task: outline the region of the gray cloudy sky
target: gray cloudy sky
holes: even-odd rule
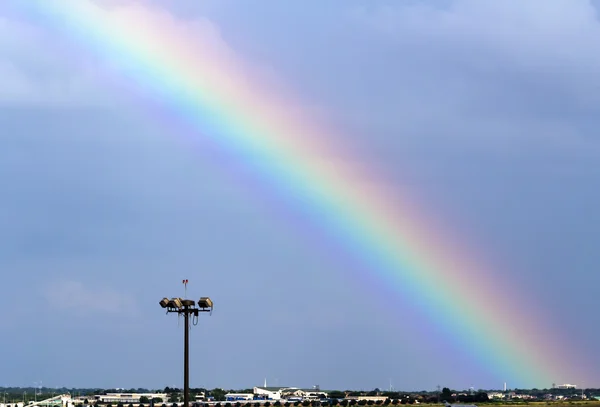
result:
[[[3,351],[0,385],[28,386],[41,379],[47,386],[161,387],[181,384],[181,329],[175,316],[166,317],[156,303],[163,296],[182,295],[181,278],[188,278],[193,296],[213,296],[217,311],[192,331],[192,386],[239,388],[261,384],[265,378],[274,385],[367,389],[389,386],[390,377],[397,389],[432,390],[438,385],[460,388],[499,388],[506,379],[471,356],[402,299],[380,299],[378,282],[361,281],[360,270],[346,271],[351,255],[329,240],[317,225],[303,225],[300,215],[254,185],[242,185],[216,167],[213,152],[189,146],[135,107],[138,99],[103,72],[93,53],[75,48],[70,39],[9,0],[0,6],[0,262],[2,295],[8,305],[0,309],[0,347]],[[600,91],[600,26],[596,0],[314,1],[280,2],[274,1],[182,0],[145,2],[143,7],[168,13],[177,24],[190,27],[190,45],[197,35],[213,35],[214,44],[268,77],[297,100],[295,107],[336,128],[346,143],[361,151],[362,164],[378,169],[387,182],[409,187],[439,221],[481,257],[498,266],[506,281],[540,309],[569,345],[600,367],[600,332],[596,322],[600,229],[600,139],[598,135]],[[600,368],[557,380],[600,388]],[[134,1],[116,0],[102,4],[117,14]]]

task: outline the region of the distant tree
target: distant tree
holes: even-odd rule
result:
[[[490,401],[488,394],[485,392],[479,392],[475,394],[474,398],[476,402],[486,402]]]
[[[339,391],[332,391],[329,393],[329,397],[332,399],[342,399],[346,396],[345,395],[343,392]]]
[[[179,394],[178,392],[174,392],[172,391],[169,395],[168,402],[175,403],[177,403],[179,400]]]
[[[225,394],[226,394],[225,390],[224,390],[220,388],[216,388],[210,391],[210,395],[213,396],[216,401],[224,401],[225,399]]]
[[[440,400],[443,401],[451,401],[452,399],[452,393],[450,389],[446,387],[444,387],[440,396]]]

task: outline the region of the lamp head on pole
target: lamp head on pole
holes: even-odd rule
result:
[[[212,311],[214,305],[212,300],[208,297],[201,297],[199,301],[198,302],[198,307],[202,310],[208,310]]]
[[[183,306],[181,298],[172,298],[168,303],[168,307],[172,309],[181,309]]]

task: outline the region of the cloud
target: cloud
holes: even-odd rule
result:
[[[412,143],[443,147],[464,157],[468,153],[492,152],[509,158],[517,151],[528,151],[532,154],[599,155],[600,140],[592,129],[597,126],[600,102],[600,26],[595,8],[587,1],[501,1],[454,0],[445,2],[397,2],[354,6],[348,13],[349,20],[365,39],[360,41],[370,44],[372,51],[361,64],[363,77],[370,77],[370,105],[350,119],[371,130],[377,126],[383,135],[384,151],[389,148],[394,133],[400,146],[393,154],[405,149]],[[354,95],[347,100],[359,100]],[[382,68],[379,61],[386,61]],[[395,115],[399,120],[390,120]]]
[[[101,284],[90,286],[76,280],[64,280],[51,283],[43,289],[43,295],[49,306],[61,310],[67,310],[77,314],[85,315],[91,311],[104,314],[116,314],[133,316],[138,314],[137,305],[131,296]]]
[[[596,10],[588,0],[563,0],[522,2],[515,0],[501,1],[454,0],[445,8],[437,7],[437,3],[399,3],[393,6],[371,7],[354,7],[351,13],[353,20],[383,34],[396,43],[417,45],[415,54],[407,55],[408,59],[435,53],[444,57],[443,65],[461,63],[463,68],[499,73],[507,64],[512,71],[532,72],[544,79],[554,78],[558,75],[581,96],[583,92],[588,98],[592,92],[582,82],[600,84],[597,73],[600,68],[600,29]],[[490,57],[501,58],[506,62],[500,65],[490,64]]]
[[[49,30],[31,21],[7,17],[0,14],[0,88],[0,105],[34,105],[69,106],[107,103],[107,97],[99,83],[100,76],[97,69],[89,59],[78,56],[75,50],[68,48]]]
[[[0,95],[0,105],[29,105],[74,106],[89,105],[112,106],[123,102],[122,74],[137,75],[136,69],[144,70],[143,62],[130,64],[120,72],[111,71],[111,67],[120,62],[117,55],[113,61],[106,61],[104,56],[96,53],[95,45],[86,43],[87,37],[71,38],[69,32],[45,23],[50,17],[38,20],[24,12],[19,19],[0,15],[0,87],[4,90]],[[258,80],[269,83],[272,87],[282,88],[285,84],[271,66],[260,63],[254,64],[244,60],[223,38],[218,25],[206,18],[180,19],[164,8],[135,1],[112,1],[108,3],[86,0],[80,0],[78,4],[91,9],[96,15],[93,19],[105,22],[107,26],[117,22],[137,21],[157,31],[164,32],[195,49],[200,57],[188,55],[200,68],[207,64],[205,58],[210,57],[210,66],[219,66],[231,73],[236,70],[235,87],[250,86]],[[118,99],[113,96],[117,93],[121,94]]]

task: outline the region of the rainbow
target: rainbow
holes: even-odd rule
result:
[[[479,362],[501,380],[508,378],[522,387],[547,387],[558,379],[586,381],[586,372],[573,365],[568,344],[544,326],[545,315],[511,294],[514,289],[502,285],[502,280],[465,248],[430,222],[418,206],[381,185],[382,176],[369,168],[361,168],[336,133],[303,116],[291,101],[268,89],[275,88],[251,69],[222,47],[207,30],[192,43],[188,32],[166,13],[138,4],[117,9],[103,8],[87,0],[72,1],[29,0],[13,4],[15,9],[60,33],[98,58],[109,72],[116,73],[138,92],[160,102],[162,114],[193,130],[194,137],[203,137],[228,152],[260,182],[297,209],[306,212],[316,224],[367,267],[370,279],[375,279],[418,306],[430,322],[440,327]]]

